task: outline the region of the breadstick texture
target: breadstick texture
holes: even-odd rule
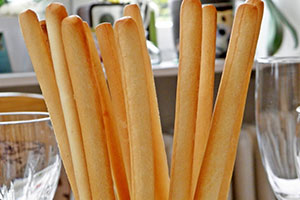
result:
[[[218,200],[223,200],[227,199],[229,189],[235,161],[236,155],[239,138],[238,134],[232,138],[231,143],[230,152],[228,153],[228,157],[225,171],[228,171],[228,174],[224,174],[223,181],[221,187],[219,196]],[[258,10],[258,20],[259,20],[256,27],[255,39],[254,43],[252,47],[252,56],[254,57],[258,39],[263,15],[264,5],[262,1],[258,0],[248,0],[247,3],[251,4],[256,6]],[[244,88],[244,93],[246,93],[247,95],[248,87],[248,86]],[[251,66],[252,68],[253,64],[253,60],[249,63],[249,67]],[[236,133],[239,134],[239,132]]]
[[[104,74],[102,70],[102,66],[100,60],[91,31],[87,23],[84,21],[84,27],[88,41],[91,58],[93,66],[93,71],[95,78],[101,105],[102,114],[104,123],[104,127],[106,135],[109,155],[113,178],[116,188],[116,192],[119,200],[125,200],[130,199],[129,190],[125,170],[121,149],[119,134],[115,117],[113,112],[111,99]]]
[[[49,45],[48,30],[47,32],[46,21],[45,20],[41,20],[39,23],[41,27],[44,38],[44,39],[46,42],[48,48],[50,48]]]
[[[257,14],[257,9],[255,6],[244,4],[238,8],[234,21],[233,30],[225,63],[224,71],[222,77],[214,111],[212,119],[212,125],[203,163],[200,173],[198,190],[196,192],[195,199],[208,200],[214,200],[218,199],[219,194],[224,174],[231,173],[226,171],[227,156],[229,151],[231,139],[237,135],[240,131],[242,122],[246,96],[243,92],[245,87],[248,87],[251,68],[249,64],[253,59],[251,51],[255,40],[255,32],[258,21]]]
[[[45,32],[43,32],[41,28],[37,17],[34,11],[30,10],[26,10],[19,15],[19,20],[21,29],[29,55],[31,59],[32,63],[48,109],[51,119],[59,147],[60,152],[66,172],[68,176],[75,198],[79,199],[78,192],[76,184],[70,149],[62,108],[55,76],[49,46]]]
[[[62,35],[65,52],[66,57],[72,83],[76,105],[80,122],[83,141],[88,171],[90,186],[92,195],[92,199],[115,199],[107,147],[103,121],[101,115],[101,106],[96,84],[97,84],[93,73],[91,57],[88,45],[88,41],[85,32],[82,20],[76,16],[69,16],[62,21]]]
[[[144,199],[148,199],[150,200],[155,198],[154,191],[154,166],[152,137],[151,114],[149,96],[147,89],[147,85],[145,68],[143,67],[144,63],[142,51],[142,47],[137,26],[135,22],[132,18],[126,17],[128,18],[123,18],[117,21],[115,25],[115,30],[117,35],[117,44],[119,47],[122,71],[124,93],[130,142],[131,162],[131,173],[132,179],[131,194],[131,198],[135,200]]]
[[[58,88],[64,116],[69,141],[73,164],[75,177],[77,186],[81,189],[78,191],[80,199],[91,199],[91,195],[86,162],[79,119],[75,101],[73,97],[73,90],[66,60],[64,50],[62,38],[61,26],[62,20],[68,16],[67,12],[65,8],[62,4],[57,3],[53,3],[46,7],[46,20],[50,44],[51,54]]]
[[[194,197],[197,185],[199,175],[209,135],[213,105],[214,83],[215,65],[215,61],[216,41],[217,13],[216,8],[212,5],[207,5],[209,6],[204,6],[202,11],[203,15],[202,22],[202,49],[200,75],[197,112],[196,125],[193,159],[192,184],[192,196]]]
[[[122,79],[120,61],[118,54],[114,32],[114,31],[110,23],[102,23],[96,27],[96,35],[98,40],[99,46],[105,69],[110,92],[113,110],[115,115],[116,121],[118,128],[120,142],[124,164],[126,172],[127,179],[128,185],[130,188],[131,182],[130,151],[127,124],[126,111],[125,107],[124,94],[122,86]]]
[[[183,0],[180,13],[180,41],[179,66],[177,87],[176,106],[175,118],[174,139],[172,160],[170,190],[169,199],[171,200],[192,199],[191,194],[191,187],[193,163],[193,157],[195,133],[197,109],[198,90],[199,84],[201,51],[202,29],[202,11],[201,2],[197,0]]]
[[[42,20],[38,23],[40,23],[41,28],[44,33],[46,33],[46,35],[48,35],[47,31],[46,22],[45,20]]]
[[[154,159],[155,181],[155,198],[161,200],[167,200],[169,191],[169,177],[167,160],[164,142],[163,139],[159,113],[156,93],[154,79],[153,75],[151,62],[146,44],[145,32],[144,30],[143,21],[138,6],[135,4],[125,6],[124,11],[124,16],[129,16],[133,18],[137,25],[140,39],[142,47],[142,50],[146,75],[147,86],[147,90],[149,95],[150,108],[151,114],[152,138],[154,154]]]

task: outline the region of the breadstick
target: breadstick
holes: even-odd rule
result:
[[[92,34],[88,25],[85,21],[84,26],[89,45],[90,54],[93,66],[93,72],[96,80],[99,97],[101,104],[102,113],[107,141],[108,150],[109,154],[111,167],[113,174],[113,178],[116,186],[116,190],[118,195],[118,199],[123,200],[130,199],[129,190],[125,170],[121,149],[119,134],[115,117],[113,112],[110,95],[108,89],[105,77],[102,68],[99,55],[96,48]]]
[[[119,58],[116,44],[113,29],[110,23],[103,23],[96,27],[96,34],[98,41],[105,69],[110,91],[112,102],[112,104],[114,111],[118,127],[118,131],[120,135],[120,141],[123,159],[125,167],[128,184],[129,188],[131,184],[130,178],[131,178],[130,156],[129,141],[128,134],[126,113],[125,106],[124,95],[122,87],[122,79],[120,62]]]
[[[39,20],[39,23],[44,34],[46,33],[46,35],[48,35],[47,31],[46,22],[45,20],[41,20],[40,22]]]
[[[46,42],[46,44],[49,49],[50,52],[50,47],[49,42],[48,33],[46,25],[46,21],[45,20],[41,20],[40,22],[39,20],[40,27],[41,27],[44,39]]]
[[[229,189],[233,170],[237,151],[238,140],[239,136],[234,136],[231,141],[231,146],[228,155],[228,157],[225,171],[228,171],[229,173],[224,174],[219,196],[219,200],[227,199]],[[248,0],[247,3],[254,5],[256,5],[258,9],[258,18],[259,20],[256,27],[256,31],[255,40],[254,44],[252,48],[253,58],[255,53],[255,52],[259,34],[260,30],[260,27],[262,19],[264,6],[263,2],[259,0]],[[244,87],[244,93],[248,94],[247,93],[247,91],[248,87]],[[248,64],[252,67],[253,63],[253,61]]]
[[[155,198],[162,200],[168,200],[169,186],[169,179],[167,159],[166,154],[165,147],[163,139],[159,113],[156,93],[153,75],[151,63],[146,44],[145,34],[144,30],[143,23],[141,16],[140,11],[137,5],[133,4],[134,5],[129,5],[124,8],[124,15],[132,17],[135,21],[137,25],[139,33],[140,40],[142,45],[142,50],[144,61],[144,65],[146,73],[147,89],[149,96],[150,108],[151,114],[152,138],[154,154],[154,159],[155,181]]]
[[[51,58],[49,46],[46,40],[36,15],[32,10],[27,10],[19,15],[19,19],[20,25],[27,48],[39,83],[49,112],[55,133],[63,163],[67,173],[72,190],[76,199],[79,199],[78,192],[76,184],[69,143],[62,109],[57,86],[55,76],[53,69],[53,64]]]
[[[192,199],[191,194],[191,187],[193,164],[193,156],[197,109],[198,90],[200,71],[201,49],[202,27],[202,11],[201,2],[198,0],[183,0],[180,13],[180,53],[177,89],[176,106],[175,120],[174,139],[172,160],[171,173],[171,178],[169,199]]]
[[[60,96],[68,136],[72,158],[76,183],[79,189],[78,191],[80,199],[91,199],[91,194],[89,182],[86,162],[79,120],[78,114],[73,96],[73,90],[68,69],[67,62],[65,56],[62,38],[61,29],[61,23],[64,18],[68,16],[67,12],[64,6],[58,3],[51,3],[46,9],[46,20],[49,38],[50,42],[50,46],[56,80]]]
[[[75,100],[80,122],[83,141],[87,165],[90,185],[92,195],[92,199],[98,200],[99,199],[115,199],[108,155],[105,132],[103,122],[101,116],[101,107],[96,84],[97,84],[93,74],[91,57],[88,46],[88,41],[86,37],[82,20],[76,16],[71,16],[65,18],[62,22],[62,35],[65,53],[70,74],[71,81],[73,88]]]
[[[131,198],[136,200],[143,199],[152,200],[155,198],[154,177],[154,163],[152,137],[151,115],[149,97],[147,89],[147,85],[145,68],[143,67],[144,63],[142,51],[142,45],[139,36],[137,25],[132,18],[127,17],[119,20],[116,22],[115,27],[117,38],[117,44],[119,47],[119,53],[121,61],[121,69],[127,117],[129,138],[130,140],[131,162],[131,173],[132,179],[131,194]]]
[[[207,143],[209,135],[213,105],[214,84],[215,64],[216,37],[216,16],[217,12],[215,7],[213,5],[203,6],[202,37],[202,48],[200,76],[198,97],[198,101],[197,116],[194,146],[193,160],[192,189],[191,197],[194,197],[195,192],[201,167]]]
[[[233,137],[237,137],[241,127],[246,97],[246,94],[243,92],[245,87],[248,87],[250,75],[252,67],[248,64],[253,61],[252,48],[255,41],[256,27],[258,22],[257,13],[257,9],[255,6],[244,4],[239,7],[236,14],[233,26],[233,29],[227,55],[224,69],[213,114],[209,139],[200,173],[195,199],[208,200],[216,200],[218,197],[223,179],[223,175],[230,172],[226,171],[227,156],[230,146],[230,142]]]
[[[48,33],[46,25],[46,21],[45,20],[41,20],[40,22],[39,20],[40,27],[41,27],[44,39],[46,42],[47,47],[50,53],[50,47],[49,42]],[[46,161],[48,158],[49,150],[48,150],[44,153],[46,153]],[[74,171],[74,175],[75,177],[75,173]],[[47,139],[46,137],[45,139]],[[75,178],[76,180],[76,177]]]

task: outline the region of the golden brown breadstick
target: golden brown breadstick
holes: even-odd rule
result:
[[[231,141],[231,146],[228,155],[228,157],[225,171],[228,171],[228,173],[224,174],[219,196],[218,200],[223,200],[227,199],[229,189],[233,170],[237,151],[238,140],[239,136],[234,136]],[[255,40],[254,44],[252,48],[252,56],[254,57],[257,42],[260,30],[261,23],[263,14],[264,5],[262,1],[258,0],[248,0],[247,3],[257,6],[258,10],[258,18],[259,20],[256,27],[256,31]],[[247,87],[244,88],[244,93],[247,93]],[[252,67],[253,63],[253,61],[248,64]]]
[[[68,16],[62,22],[62,35],[65,53],[69,71],[74,93],[75,100],[80,122],[83,141],[88,171],[90,186],[92,195],[92,199],[115,199],[108,155],[105,132],[103,122],[101,116],[101,107],[96,84],[97,84],[93,74],[91,57],[88,46],[88,41],[86,37],[82,20],[76,16]]]
[[[79,199],[77,187],[76,185],[74,172],[67,133],[62,109],[57,86],[50,53],[50,50],[38,20],[36,14],[31,10],[27,10],[19,15],[19,20],[24,39],[36,74],[39,83],[50,115],[59,147],[64,166],[66,170],[75,198]]]
[[[147,199],[152,200],[155,198],[154,177],[154,163],[152,137],[151,115],[149,97],[147,89],[146,72],[145,72],[141,41],[140,40],[137,26],[132,18],[126,17],[128,18],[123,18],[117,21],[115,25],[116,34],[118,35],[116,43],[119,47],[119,52],[121,63],[122,76],[128,126],[128,130],[130,142],[131,160],[131,174],[132,178],[131,195],[131,199]]]
[[[127,178],[129,188],[131,186],[131,182],[130,177],[131,179],[130,154],[129,141],[128,134],[126,113],[125,106],[124,95],[122,85],[122,79],[120,62],[119,58],[114,34],[113,29],[110,23],[103,23],[96,27],[96,34],[98,41],[105,69],[108,82],[114,111],[117,122],[119,132],[120,136],[120,141]]]
[[[129,191],[125,169],[121,149],[119,134],[115,117],[113,112],[111,100],[106,81],[102,68],[99,55],[96,48],[92,34],[88,25],[85,21],[84,26],[88,41],[91,58],[93,65],[93,72],[96,80],[99,97],[101,104],[102,113],[106,135],[109,155],[111,167],[113,174],[113,179],[116,187],[116,191],[118,195],[118,199],[123,200],[130,199]]]
[[[202,41],[200,78],[199,84],[198,101],[197,116],[194,147],[193,162],[192,184],[191,188],[192,188],[191,194],[193,198],[195,193],[195,192],[201,167],[207,143],[209,135],[213,105],[214,84],[215,64],[216,37],[216,16],[217,12],[215,7],[213,5],[209,5],[202,8],[203,17],[202,22]]]
[[[39,22],[41,27],[44,38],[44,39],[46,42],[46,43],[48,47],[50,52],[50,50],[49,41],[47,28],[46,25],[46,21],[44,20],[42,20]]]
[[[73,96],[73,90],[68,69],[67,62],[65,56],[62,38],[61,29],[61,23],[64,18],[68,16],[67,12],[64,6],[58,3],[51,3],[46,9],[46,21],[48,32],[51,52],[56,80],[60,96],[68,136],[72,158],[76,182],[77,185],[80,190],[78,190],[80,200],[81,199],[91,199],[91,194],[89,182],[86,162],[82,138],[80,125],[76,105]]]
[[[159,114],[157,99],[152,69],[151,63],[146,44],[145,32],[144,31],[143,22],[141,16],[140,11],[137,5],[133,4],[134,5],[129,5],[125,7],[124,11],[124,15],[132,17],[135,21],[137,25],[139,33],[140,40],[142,45],[142,50],[144,61],[144,65],[146,73],[147,86],[147,90],[149,95],[149,99],[151,115],[152,136],[154,155],[155,184],[155,198],[162,200],[167,200],[169,191],[169,180],[168,167],[165,149],[162,133]]]
[[[46,33],[47,33],[47,32],[46,21],[44,20],[43,20],[39,21],[39,22],[43,32]],[[49,34],[45,34],[47,35]]]
[[[233,25],[233,29],[227,55],[224,69],[213,114],[209,139],[200,173],[199,180],[196,192],[195,199],[208,200],[217,200],[219,195],[220,190],[223,179],[223,175],[232,172],[225,171],[230,144],[232,137],[238,137],[242,122],[245,103],[246,98],[246,94],[243,92],[245,87],[247,88],[249,83],[250,74],[252,67],[248,65],[253,59],[252,48],[255,41],[256,27],[258,22],[257,13],[257,9],[255,6],[244,4],[239,7],[236,14]]]
[[[196,123],[198,91],[200,71],[201,49],[202,27],[202,11],[201,2],[197,0],[183,0],[180,13],[180,52],[178,78],[176,103],[175,124],[171,174],[170,192],[169,199],[192,199],[191,194],[191,187],[193,163],[194,140]]]

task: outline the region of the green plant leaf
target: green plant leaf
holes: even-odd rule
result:
[[[270,10],[271,16],[274,17],[279,20],[284,24],[285,24],[291,33],[294,40],[294,48],[297,48],[299,44],[299,41],[297,32],[293,25],[290,23],[284,15],[273,2],[272,0],[266,0],[268,6]]]
[[[271,17],[270,20],[270,25],[269,36],[267,46],[267,52],[269,56],[271,56],[275,54],[279,49],[282,43],[283,39],[283,27],[280,21],[276,20],[276,18]]]
[[[269,9],[271,17],[270,16],[269,32],[268,30],[269,35],[267,45],[267,52],[269,56],[271,56],[275,54],[279,49],[282,43],[284,31],[283,33],[283,26],[279,18],[276,13],[277,12],[274,8],[271,3],[271,0],[266,0],[267,5]]]

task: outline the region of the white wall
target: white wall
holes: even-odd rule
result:
[[[300,41],[300,14],[299,10],[300,6],[300,1],[292,0],[274,0],[274,1],[280,10],[284,13],[286,17],[290,22],[296,29],[298,33],[298,37]],[[265,8],[264,17],[262,25],[260,37],[258,42],[257,55],[259,57],[266,56],[266,49],[267,45],[269,24],[270,14],[266,5],[265,3]],[[281,47],[276,55],[277,56],[300,56],[300,45],[295,50],[294,46],[294,42],[292,38],[291,32],[286,28],[284,28],[284,36],[283,41]]]
[[[96,0],[72,0],[72,10],[74,15],[77,11],[77,8],[85,4],[92,2],[100,2]]]

